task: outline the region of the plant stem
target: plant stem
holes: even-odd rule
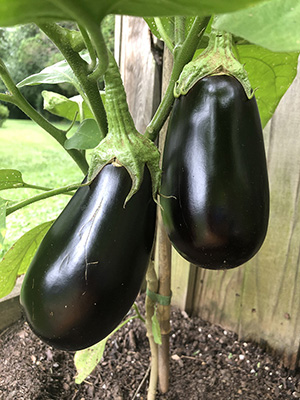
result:
[[[187,64],[192,58],[197,48],[197,46],[208,24],[210,17],[200,18],[202,17],[196,17],[192,26],[183,44],[178,49],[175,56],[175,60],[172,71],[168,87],[164,96],[154,116],[148,126],[145,133],[146,137],[154,141],[167,118],[170,112],[174,100],[173,89],[185,64]]]
[[[22,186],[16,187],[16,189],[18,188],[35,189],[35,190],[50,191],[54,189],[46,187],[30,184],[28,184],[24,182]],[[73,195],[73,193],[66,192],[68,193],[62,193],[68,195]],[[13,189],[12,187],[11,189]]]
[[[110,336],[111,336],[124,326],[131,321],[138,318],[140,319],[141,318],[137,315],[136,315],[129,317],[117,326],[118,327],[114,329],[109,335]]]
[[[105,99],[108,118],[108,131],[113,133],[115,137],[119,136],[120,140],[126,136],[132,131],[136,131],[135,125],[128,106],[125,89],[123,83],[119,70],[119,68],[111,52],[109,55],[110,63],[104,77],[105,83],[105,91],[106,95]]]
[[[34,109],[21,93],[13,81],[5,65],[0,58],[0,76],[4,83],[10,94],[0,94],[0,100],[11,103],[15,105],[25,113],[29,118],[35,122],[51,135],[63,147],[66,140],[65,132],[57,128],[50,123],[40,114]],[[86,174],[88,170],[88,164],[84,156],[77,150],[67,150],[65,149],[74,160],[77,164],[84,174]]]
[[[33,189],[47,191],[51,190],[53,189],[46,187],[37,185],[29,184],[28,184],[24,182],[21,184],[20,182],[20,186],[16,186],[12,188],[9,189],[15,189],[13,188],[17,189],[20,188]]]
[[[47,192],[42,193],[25,200],[22,201],[12,206],[6,208],[6,216],[7,216],[16,211],[26,206],[38,201],[43,200],[47,198],[55,196],[55,195],[64,194],[68,192],[72,191],[82,186],[86,186],[90,184],[88,183],[84,183],[86,184],[77,183],[79,184],[74,184],[47,191]]]
[[[107,132],[107,124],[105,111],[98,87],[97,81],[88,78],[88,64],[81,58],[79,54],[72,49],[69,43],[65,30],[55,23],[40,23],[38,25],[43,32],[51,39],[61,52],[70,66],[84,91],[88,99],[90,107],[101,131],[103,136],[105,136]]]
[[[180,45],[184,42],[185,36],[185,21],[186,17],[178,16],[176,16],[175,19],[175,45]]]
[[[151,300],[149,296],[146,296],[146,324],[147,334],[149,342],[151,354],[151,367],[150,378],[148,388],[147,400],[155,400],[157,387],[158,377],[158,345],[155,343],[154,338],[152,331],[152,318],[154,314],[155,308],[155,302]],[[156,293],[158,289],[158,282],[154,267],[153,261],[150,261],[146,276],[147,284],[147,288],[152,292]]]
[[[97,62],[97,56],[89,37],[89,36],[85,28],[80,25],[78,25],[80,31],[85,43],[86,47],[91,58],[91,62],[89,66],[89,70],[92,71],[93,71],[96,66]]]
[[[91,14],[86,6],[81,4],[81,2],[76,2],[73,0],[64,0],[63,2],[60,0],[51,0],[55,5],[65,11],[73,17],[76,22],[86,29],[89,35],[94,48],[98,57],[98,64],[95,70],[90,74],[89,78],[92,80],[97,81],[105,72],[108,66],[108,53],[105,41],[101,31],[100,22],[96,21],[93,14]]]
[[[134,302],[133,307],[136,313],[138,318],[144,323],[146,323],[145,319],[143,317],[140,312],[138,307],[136,303],[135,304]]]

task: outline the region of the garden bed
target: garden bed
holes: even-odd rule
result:
[[[113,337],[108,343],[102,361],[89,377],[80,385],[75,384],[74,377],[76,373],[73,360],[73,354],[56,350],[44,344],[32,333],[25,321],[22,319],[0,334],[0,399],[11,400],[94,400],[101,399],[120,400],[145,399],[149,374],[149,349],[144,325],[138,320],[134,320]],[[285,400],[300,398],[300,375],[289,372],[280,366],[280,362],[255,344],[238,341],[236,334],[205,322],[198,317],[191,318],[184,312],[172,307],[171,322],[172,328],[170,339],[171,368],[170,389],[167,394],[157,394],[157,400],[229,400],[234,399],[249,400],[268,399]],[[142,309],[143,298],[138,301]]]

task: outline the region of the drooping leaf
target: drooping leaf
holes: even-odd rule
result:
[[[154,340],[156,344],[160,345],[162,344],[161,333],[160,325],[157,317],[156,308],[155,311],[151,319],[152,319],[152,331]]]
[[[98,343],[86,349],[81,350],[76,352],[74,357],[74,361],[77,372],[77,374],[75,377],[75,384],[81,384],[86,378],[95,368],[102,358],[105,348],[108,337]]]
[[[0,199],[0,255],[3,248],[3,244],[6,233],[6,207],[7,201],[1,198]]]
[[[275,52],[287,52],[300,51],[300,4],[299,0],[274,0],[267,1],[250,8],[219,16],[214,24],[215,29],[225,30],[243,38],[254,44],[264,47]]]
[[[87,118],[93,118],[93,115],[88,106],[81,96],[79,95],[69,98],[57,93],[49,91],[43,91],[42,94],[44,101],[44,109],[54,114],[67,119],[73,122],[77,113],[76,121],[80,121],[80,117]]]
[[[0,190],[2,190],[14,188],[24,187],[25,184],[22,177],[22,173],[20,171],[13,169],[0,169]]]
[[[176,0],[172,1],[168,0],[154,0],[150,1],[146,0],[129,0],[125,1],[113,0],[86,0],[84,3],[85,16],[88,16],[98,24],[107,13],[129,15],[145,17],[146,16],[160,16],[181,15],[192,16],[217,14],[229,12],[260,3],[262,0],[233,0],[229,1],[219,0]],[[0,26],[12,26],[12,25],[43,21],[46,19],[50,21],[75,20],[79,21],[81,16],[81,11],[83,6],[81,0],[73,0],[72,4],[69,0],[61,0],[59,6],[49,0],[43,0],[42,7],[40,0],[1,0],[0,5]]]
[[[24,234],[9,250],[4,256],[0,264],[0,298],[9,294],[14,287],[17,277],[25,273],[40,243],[53,222],[54,221],[49,221],[37,226]]]
[[[77,372],[77,374],[75,377],[75,382],[78,384],[82,383],[85,378],[91,373],[100,361],[103,355],[107,341],[111,337],[125,325],[132,320],[138,317],[137,314],[136,316],[130,317],[122,322],[106,337],[101,341],[90,347],[76,352],[74,357],[74,361]]]
[[[82,150],[91,149],[97,146],[103,137],[101,132],[95,120],[93,119],[85,119],[80,125],[72,137],[66,140],[64,147],[68,150],[73,149],[77,149]]]

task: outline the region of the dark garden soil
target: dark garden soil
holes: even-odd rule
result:
[[[74,383],[75,370],[73,360],[73,354],[56,350],[42,343],[30,330],[26,322],[21,320],[0,334],[0,400],[95,400],[100,399],[123,400],[145,400],[148,382],[149,350],[144,324],[138,320],[134,320],[113,337],[108,343],[102,361],[81,386]],[[224,400],[239,399],[244,400],[291,399],[300,398],[300,376],[281,368],[279,360],[272,357],[256,345],[238,340],[235,334],[203,321],[199,318],[190,318],[184,313],[172,308],[172,328],[170,340],[171,367],[170,389],[167,394],[157,394],[157,400]]]

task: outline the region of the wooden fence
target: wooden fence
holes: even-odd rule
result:
[[[191,265],[180,257],[173,249],[172,254],[172,281],[173,303],[192,314],[237,332],[241,339],[256,341],[281,355],[284,365],[292,369],[300,367],[300,181],[299,177],[300,165],[300,70],[298,76],[282,100],[271,121],[265,129],[264,134],[268,163],[271,198],[270,224],[266,240],[260,252],[248,263],[234,270],[224,271],[210,271]],[[160,83],[157,67],[152,56],[149,29],[142,19],[131,17],[119,17],[117,24],[117,53],[127,93],[130,109],[140,132],[143,132],[159,100],[158,88]],[[169,66],[165,71],[168,77]]]

